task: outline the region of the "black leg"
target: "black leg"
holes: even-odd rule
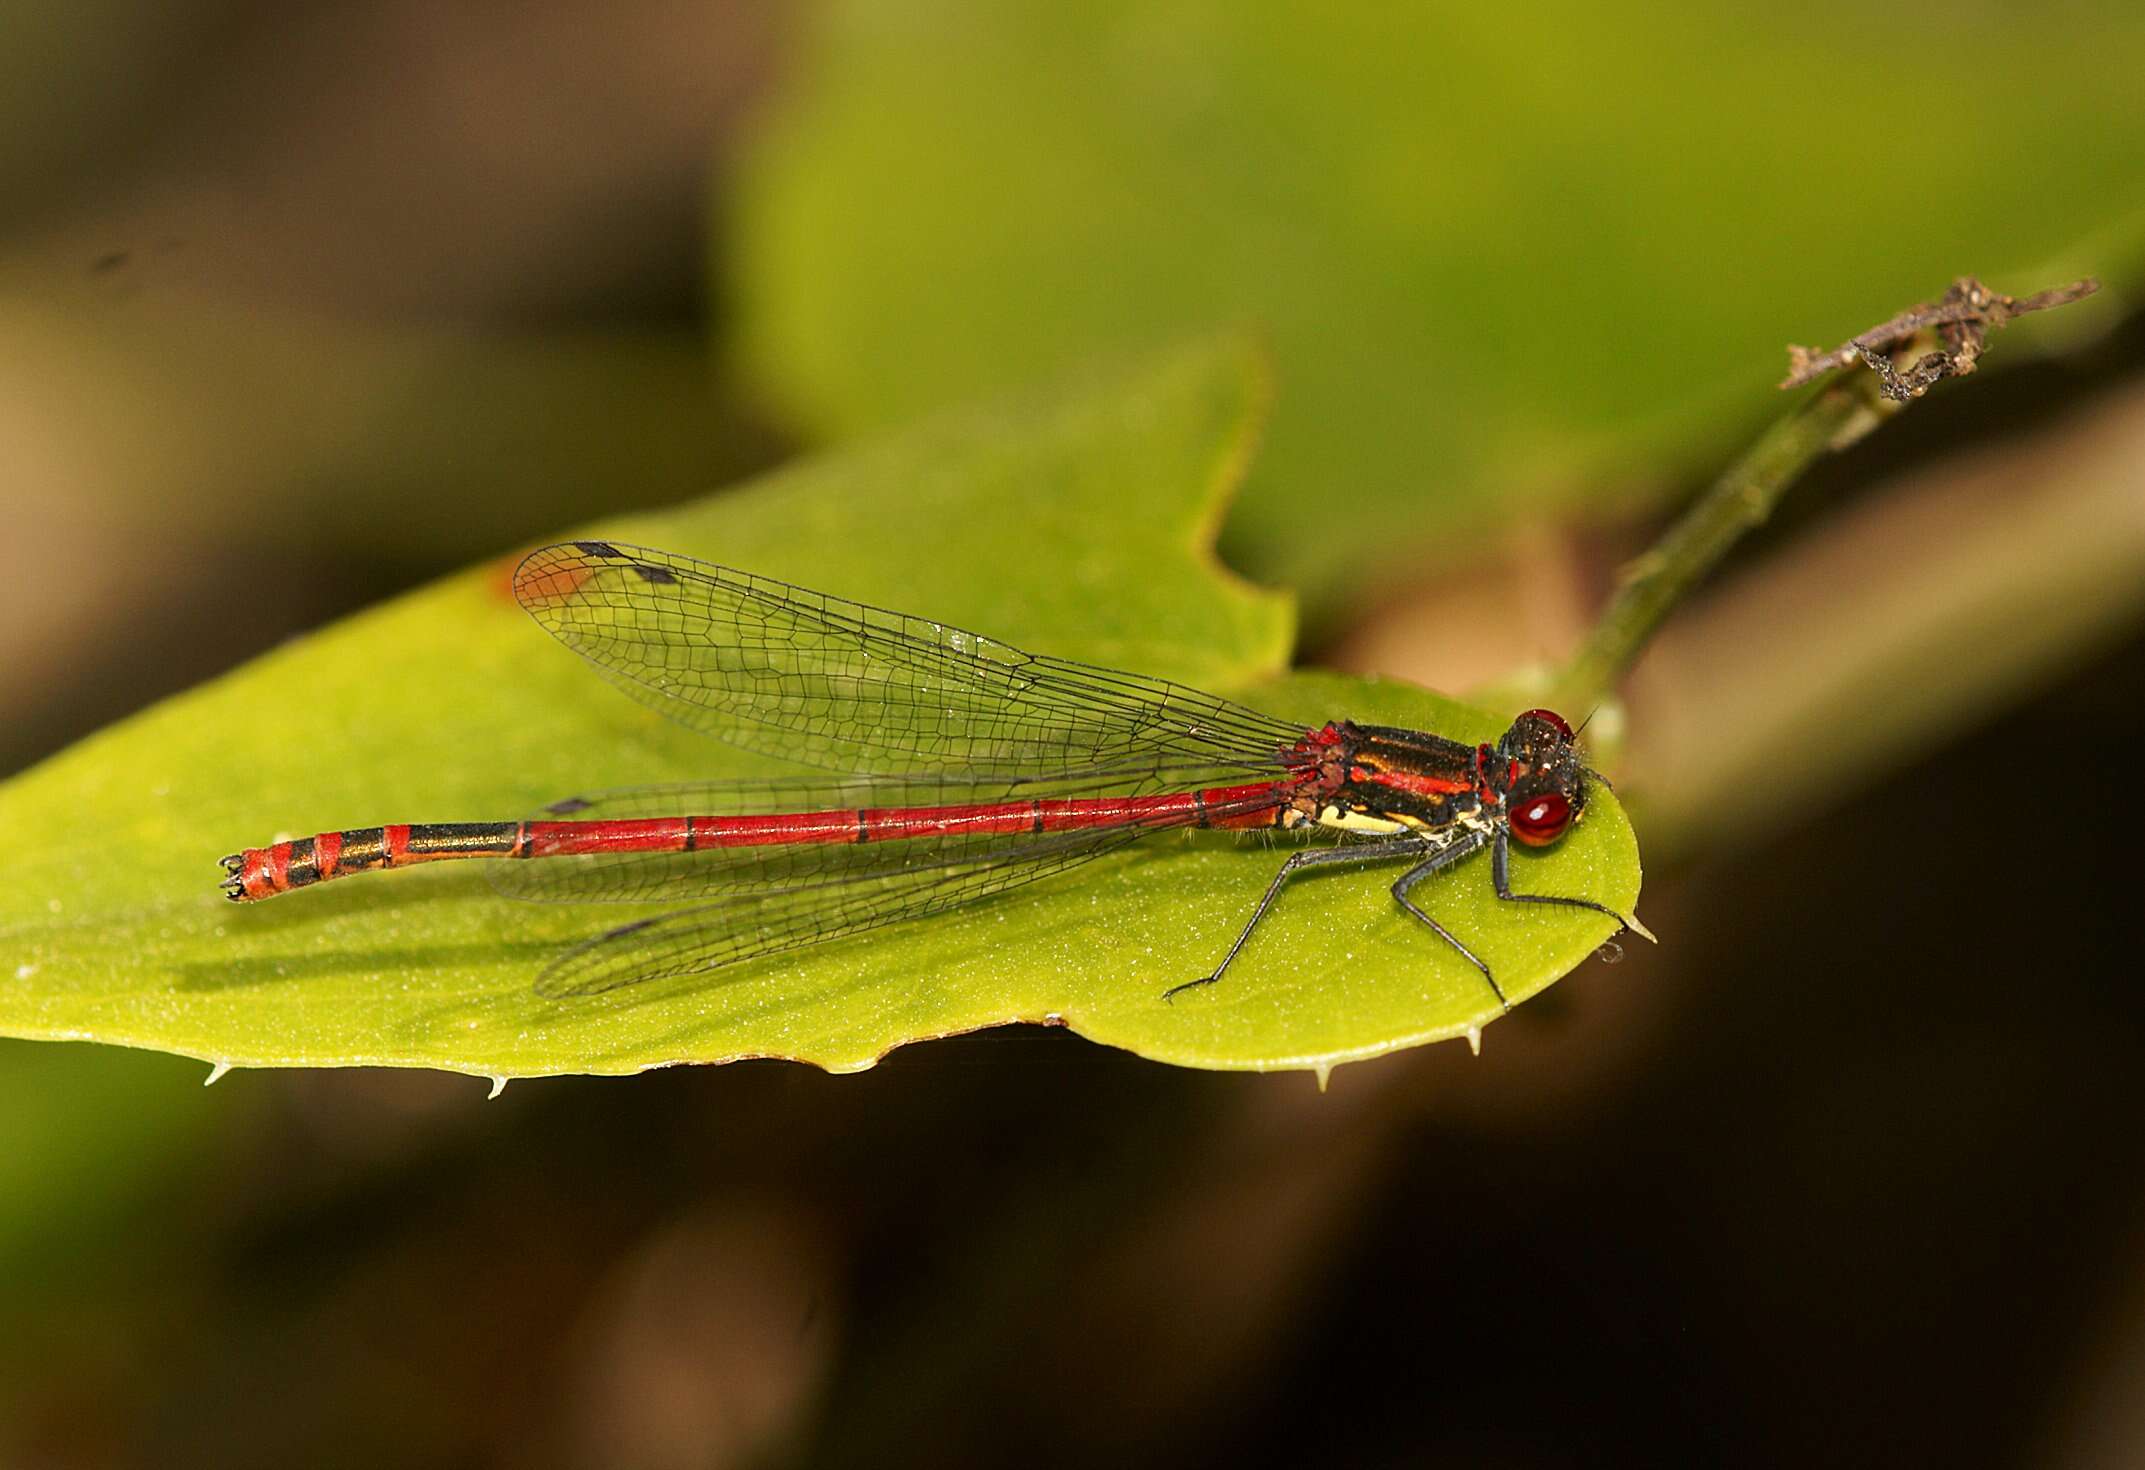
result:
[[[1497,833],[1493,849],[1492,866],[1493,883],[1497,896],[1503,901],[1574,907],[1590,910],[1615,919],[1622,929],[1637,933],[1651,940],[1653,936],[1633,919],[1594,901],[1571,897],[1515,893],[1511,888],[1509,878],[1509,841],[1507,833],[1501,830]]]
[[[1235,959],[1290,877],[1302,868],[1328,864],[1373,862],[1415,855],[1423,851],[1424,843],[1419,837],[1410,837],[1355,846],[1311,849],[1292,854],[1278,872],[1250,918],[1215,970],[1207,976],[1173,986],[1163,993],[1163,1000],[1171,1002],[1176,994],[1216,983]]]
[[[1402,876],[1392,887],[1393,897],[1410,913],[1429,927],[1479,970],[1503,1010],[1510,1011],[1509,1003],[1488,965],[1447,929],[1416,905],[1407,894],[1417,883],[1479,851],[1486,840],[1485,834],[1476,832],[1449,847],[1435,853]]]

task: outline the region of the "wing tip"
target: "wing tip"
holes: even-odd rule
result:
[[[591,580],[612,568],[628,571],[653,586],[675,586],[680,579],[674,555],[614,541],[590,539],[556,543],[541,547],[524,556],[513,573],[512,584],[516,598],[532,615],[555,610],[578,599]]]

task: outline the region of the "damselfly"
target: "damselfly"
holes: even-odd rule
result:
[[[1311,730],[1169,681],[1036,654],[923,618],[887,611],[669,553],[598,540],[538,549],[515,572],[515,595],[538,622],[628,695],[680,721],[749,749],[841,773],[808,779],[653,786],[568,798],[528,821],[396,825],[322,833],[224,857],[227,896],[249,902],[354,873],[447,859],[502,858],[496,885],[513,896],[559,901],[678,902],[681,908],[613,928],[561,954],[537,980],[547,997],[586,996],[653,979],[708,971],[958,906],[1072,868],[1159,830],[1323,829],[1341,841],[1289,855],[1214,971],[1171,988],[1165,998],[1220,980],[1293,875],[1320,865],[1407,861],[1392,896],[1477,968],[1501,1004],[1506,998],[1488,964],[1415,902],[1418,884],[1485,848],[1499,899],[1591,910],[1643,934],[1636,921],[1588,898],[1514,892],[1509,847],[1552,845],[1584,814],[1590,780],[1568,722],[1546,709],[1523,712],[1495,744],[1469,744],[1426,732],[1337,720]]]

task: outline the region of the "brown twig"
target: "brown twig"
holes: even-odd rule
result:
[[[1790,373],[1778,387],[1792,390],[1860,360],[1878,374],[1884,396],[1900,403],[1917,398],[1940,379],[1972,373],[1985,346],[1988,334],[2022,315],[2075,302],[2098,291],[2099,281],[2089,277],[2021,299],[1993,292],[1974,277],[1960,277],[1939,302],[1915,306],[1826,353],[1790,344]],[[1917,339],[1932,336],[1939,345],[1902,370],[1893,364],[1893,355]]]
[[[2099,289],[2091,277],[2020,300],[1992,292],[1971,276],[1958,279],[1940,302],[1913,307],[1828,354],[1791,347],[1792,371],[1783,388],[1800,386],[1859,360],[1873,368],[1878,381],[1842,378],[1788,411],[1665,532],[1655,546],[1624,569],[1617,592],[1587,640],[1555,683],[1551,707],[1587,709],[1607,696],[1663,620],[1750,529],[1764,521],[1785,492],[1817,459],[1851,445],[1940,379],[1972,372],[1990,331],[2020,315],[2079,300]],[[1891,354],[1916,338],[1942,345],[1902,371],[1894,366]]]

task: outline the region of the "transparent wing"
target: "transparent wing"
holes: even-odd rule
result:
[[[1153,831],[1188,825],[1188,819],[1154,819],[1124,826],[1046,834],[945,841],[928,838],[884,845],[915,848],[909,865],[808,877],[789,886],[736,888],[712,902],[615,928],[568,950],[546,967],[535,984],[539,994],[556,999],[588,996],[654,980],[708,971],[940,912],[1056,874],[1120,848]],[[813,852],[865,855],[872,845],[833,845]]]
[[[1274,762],[1304,729],[1172,682],[1024,652],[963,630],[661,551],[600,540],[548,546],[527,556],[514,575],[517,598],[537,621],[629,696],[681,722],[749,749],[833,769],[920,765],[1009,774],[1097,766],[1145,758]]]

